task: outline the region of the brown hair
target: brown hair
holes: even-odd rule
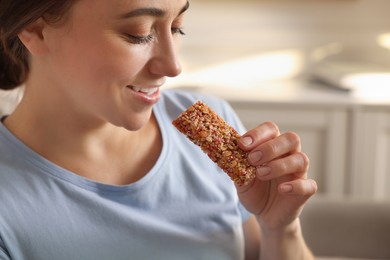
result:
[[[42,17],[46,22],[55,23],[59,21],[69,11],[75,0],[0,0],[0,89],[10,90],[15,88],[24,83],[28,75],[29,70],[28,51],[19,39],[18,35],[25,27]]]

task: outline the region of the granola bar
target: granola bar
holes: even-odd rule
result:
[[[255,176],[255,167],[249,164],[248,157],[248,153],[238,147],[238,140],[240,136],[236,130],[228,124],[208,106],[201,101],[198,101],[181,114],[179,117],[172,122],[175,127],[195,144],[199,146],[209,157],[213,161],[239,186],[248,184]]]

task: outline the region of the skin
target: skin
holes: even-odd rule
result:
[[[237,187],[240,200],[247,210],[253,213],[254,217],[244,224],[244,233],[253,240],[261,240],[260,259],[314,259],[312,254],[305,244],[301,232],[299,217],[305,203],[318,190],[315,181],[307,178],[307,173],[309,166],[309,159],[301,150],[300,138],[295,133],[289,132],[280,135],[278,127],[273,122],[266,122],[246,133],[239,142],[240,147],[249,152],[249,159],[251,164],[257,167],[257,175],[254,181],[247,186]],[[252,259],[259,259],[253,250],[246,254]],[[256,237],[252,230],[259,230],[260,237]]]
[[[147,88],[158,87],[164,83],[167,76],[173,77],[181,73],[181,68],[176,52],[179,36],[175,29],[180,28],[183,18],[179,15],[185,6],[186,1],[147,1],[116,1],[112,3],[105,1],[82,0],[77,1],[67,21],[55,26],[51,26],[40,20],[24,30],[19,36],[31,54],[31,70],[26,85],[26,93],[19,107],[6,121],[6,125],[22,140],[40,154],[60,165],[80,175],[102,182],[116,184],[127,184],[142,178],[156,161],[161,149],[161,136],[153,116],[151,117],[153,104],[158,100],[159,93],[148,99],[130,90],[129,85]],[[128,12],[149,7],[161,9],[165,12],[163,16],[139,15],[123,18]],[[153,41],[138,44],[134,37],[145,37],[153,34]],[[123,160],[123,154],[133,154],[132,158]],[[139,163],[140,169],[132,167]],[[112,172],[108,177],[104,172]]]
[[[186,0],[78,0],[66,19],[59,24],[51,25],[40,19],[23,30],[18,36],[30,53],[30,73],[25,85],[25,94],[19,106],[5,121],[5,125],[21,140],[38,153],[57,164],[75,173],[93,180],[114,185],[130,184],[145,176],[158,159],[162,146],[160,130],[152,113],[152,108],[159,98],[159,90],[151,96],[137,93],[128,87],[133,86],[150,89],[163,86],[166,78],[180,75],[181,67],[177,55],[177,50],[186,4]],[[275,124],[269,122],[260,125],[243,136],[239,145],[250,154],[250,162],[259,168],[258,177],[247,186],[236,188],[241,201],[254,216],[244,224],[246,259],[312,259],[312,255],[306,246],[300,231],[299,215],[305,202],[315,193],[317,188],[315,182],[307,178],[308,158],[301,150],[299,137],[293,133],[281,134]]]

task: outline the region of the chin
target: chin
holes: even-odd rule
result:
[[[142,115],[133,116],[135,117],[125,119],[124,122],[122,122],[121,126],[130,131],[138,131],[145,127],[151,120],[151,112],[147,114],[145,113],[140,114]]]

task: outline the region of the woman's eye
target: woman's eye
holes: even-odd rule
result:
[[[182,28],[172,28],[171,30],[172,34],[186,35],[185,34],[185,33]]]
[[[125,36],[126,40],[133,44],[147,44],[153,41],[154,37],[154,35],[153,34],[143,35],[139,35],[125,34]],[[176,34],[181,35],[185,35],[185,34],[182,28],[173,28],[172,27],[171,32],[174,36]]]
[[[138,36],[129,34],[125,34],[126,39],[130,42],[134,44],[145,44],[150,43],[153,39],[154,38],[152,34],[147,35],[143,36]]]

